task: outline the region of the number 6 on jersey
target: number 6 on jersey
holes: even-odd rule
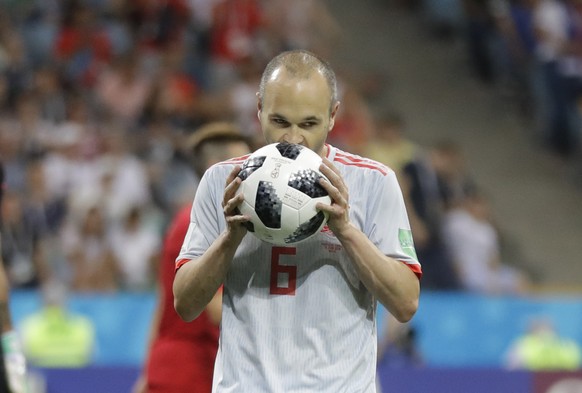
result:
[[[296,255],[296,248],[292,247],[272,247],[271,263],[270,286],[270,294],[275,295],[289,295],[294,296],[296,287],[297,269],[297,265],[286,265],[280,264],[281,256],[284,255],[288,255],[292,256]],[[288,282],[286,286],[279,286],[280,282],[284,282]]]

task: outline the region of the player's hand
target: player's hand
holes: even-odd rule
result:
[[[340,236],[343,232],[351,227],[349,215],[349,191],[339,171],[330,160],[324,157],[320,169],[321,173],[326,176],[328,180],[321,178],[319,182],[328,193],[332,201],[331,205],[327,205],[319,202],[316,206],[317,209],[327,212],[329,216],[327,226],[333,231],[336,236]]]
[[[223,210],[227,225],[227,231],[230,236],[232,236],[234,241],[241,242],[247,231],[243,223],[248,222],[250,217],[240,214],[238,207],[242,202],[244,198],[242,193],[237,193],[238,190],[242,181],[237,176],[241,169],[241,167],[237,165],[231,172],[227,178],[225,188],[222,204]]]

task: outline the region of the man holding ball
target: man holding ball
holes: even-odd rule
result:
[[[411,319],[418,307],[421,269],[416,257],[405,205],[394,172],[380,163],[342,151],[326,143],[339,107],[335,74],[328,64],[310,52],[298,50],[282,53],[270,61],[263,73],[258,92],[258,115],[266,143],[285,142],[300,144],[313,150],[324,159],[320,170],[329,180],[320,180],[332,200],[331,205],[319,204],[317,208],[329,213],[328,225],[320,233],[293,247],[274,246],[249,235],[243,224],[250,218],[236,213],[243,196],[237,191],[242,181],[237,177],[241,162],[229,161],[215,165],[206,172],[197,191],[192,210],[189,229],[176,264],[177,270],[173,286],[176,312],[185,320],[192,320],[200,314],[219,287],[223,285],[223,309],[220,342],[215,368],[213,392],[376,392],[376,300],[380,301],[396,319],[403,322]]]

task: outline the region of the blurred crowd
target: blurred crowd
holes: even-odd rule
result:
[[[185,204],[191,202],[197,181],[183,147],[185,139],[201,125],[214,120],[234,120],[247,135],[259,141],[255,94],[265,62],[282,50],[302,47],[325,54],[340,32],[324,5],[317,1],[208,0],[134,0],[29,0],[0,2],[0,156],[6,168],[6,197],[2,207],[4,222],[2,228],[3,254],[13,288],[36,288],[52,280],[64,282],[73,291],[151,290],[155,282],[161,234],[172,215]]]
[[[496,87],[502,97],[508,99],[514,109],[524,120],[531,139],[551,153],[563,159],[571,165],[579,166],[582,155],[582,123],[580,118],[582,90],[582,0],[403,0],[399,2],[410,7],[420,9],[434,33],[443,38],[461,38],[466,49],[466,57],[474,76],[484,84]]]
[[[344,33],[323,0],[34,0],[4,1],[0,5],[0,156],[6,168],[6,197],[3,203],[2,252],[13,289],[38,288],[56,280],[75,292],[145,291],[156,287],[161,237],[171,217],[194,197],[197,180],[184,147],[186,138],[209,121],[232,120],[259,146],[263,143],[256,114],[256,92],[263,67],[271,57],[283,50],[303,48],[330,59]],[[407,202],[418,255],[423,267],[423,289],[457,289],[487,293],[521,293],[528,287],[528,276],[504,260],[499,230],[492,217],[486,192],[478,187],[456,141],[438,141],[432,146],[420,146],[406,137],[406,122],[394,107],[373,113],[366,101],[374,91],[365,77],[357,79],[337,65],[341,109],[328,142],[336,146],[384,162],[398,173]],[[465,21],[506,49],[504,61],[475,52],[476,68],[482,78],[490,78],[480,61],[504,65],[494,76],[508,78],[508,86],[520,86],[529,103],[546,104],[543,119],[552,146],[574,152],[575,134],[566,140],[552,121],[557,97],[547,94],[541,102],[524,78],[542,65],[534,47],[542,45],[532,26],[538,5],[525,1],[507,2],[467,1]],[[575,1],[539,0],[568,8]],[[572,99],[568,108],[576,108]]]

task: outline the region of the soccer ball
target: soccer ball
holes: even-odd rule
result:
[[[244,200],[239,207],[241,213],[252,218],[245,224],[248,230],[261,240],[277,245],[290,245],[304,241],[319,232],[328,220],[327,213],[316,209],[315,205],[319,202],[331,204],[331,200],[326,190],[317,181],[324,176],[318,169],[322,161],[320,156],[308,148],[301,145],[285,143],[273,143],[256,150],[244,163],[238,177],[243,180],[240,187]]]

